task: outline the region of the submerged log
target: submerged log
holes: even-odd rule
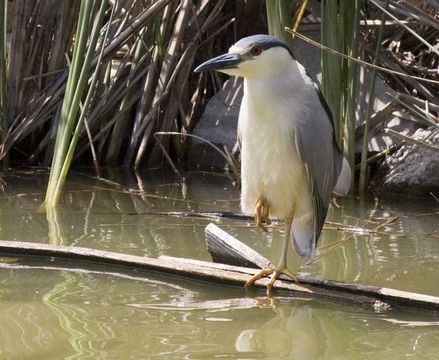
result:
[[[249,277],[255,274],[258,266],[270,266],[269,261],[259,254],[211,223],[206,228],[208,247],[215,258],[227,262],[231,259],[236,264],[245,265],[246,267],[220,263],[215,263],[191,259],[165,257],[153,258],[123,254],[80,247],[64,246],[6,241],[0,241],[0,257],[16,257],[17,259],[0,259],[0,268],[38,268],[58,270],[87,270],[127,278],[145,278],[149,276],[151,271],[155,272],[179,275],[190,279],[206,281],[241,287]],[[279,279],[274,286],[274,290],[289,292],[292,296],[310,298],[323,298],[331,301],[342,302],[353,302],[374,307],[380,309],[401,305],[419,308],[439,310],[439,298],[425,295],[402,292],[390,289],[353,284],[348,284],[309,277],[299,276],[300,284],[296,284],[288,280]],[[254,288],[264,290],[269,279],[260,279],[255,284]],[[254,293],[253,287],[247,291]],[[234,257],[226,254],[235,254]],[[218,251],[213,249],[223,249]]]

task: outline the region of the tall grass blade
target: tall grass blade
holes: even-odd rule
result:
[[[337,140],[341,145],[343,142],[343,128],[341,122],[341,98],[342,60],[333,54],[322,52],[321,56],[322,66],[322,91],[331,109],[333,115]],[[342,44],[339,38],[342,29],[340,29],[338,9],[338,2],[334,1],[323,0],[321,3],[322,8],[321,13],[321,28],[322,44],[343,53]]]
[[[0,1],[0,138],[3,144],[7,132],[9,128],[10,121],[9,116],[8,98],[7,79],[7,38],[6,40],[7,32],[7,1]]]
[[[106,156],[105,163],[115,165],[119,158],[121,150],[129,123],[133,117],[132,111],[125,111],[128,110],[132,110],[131,99],[136,96],[136,94],[142,91],[141,86],[137,83],[133,86],[132,80],[139,66],[145,66],[144,62],[140,61],[147,51],[146,44],[148,32],[144,31],[137,41],[134,47],[135,51],[130,68],[130,74],[127,80],[127,87],[129,88],[120,105],[119,111],[125,114],[117,120],[112,132]]]
[[[61,172],[61,177],[59,182],[58,180],[57,191],[60,193],[72,161],[74,154],[85,120],[86,115],[94,93],[95,87],[99,72],[104,49],[110,27],[108,26],[102,40],[101,49],[98,63],[94,70],[89,86],[89,89],[83,106],[81,109],[81,113],[76,125],[75,131],[72,137],[67,154],[66,155]],[[99,12],[94,24],[86,57],[86,67],[90,61],[94,51],[105,13],[106,4],[102,0]],[[114,12],[114,7],[113,5],[109,23],[111,23]]]
[[[338,56],[330,52],[322,51],[322,89],[326,99],[332,111],[337,140],[340,147],[345,153],[349,161],[352,173],[351,184],[355,183],[355,161],[354,157],[355,123],[355,115],[357,92],[357,66],[355,62]],[[321,26],[321,33],[323,45],[354,58],[357,56],[359,40],[359,15],[362,0],[357,0],[342,2],[323,0],[321,4],[322,21]]]
[[[346,92],[345,115],[343,123],[344,127],[344,136],[343,149],[351,168],[351,189],[354,189],[355,179],[355,139],[356,117],[358,73],[358,66],[356,62],[348,59],[345,63],[347,67],[346,72],[346,79],[345,83],[347,87]],[[345,28],[352,28],[352,36],[346,38],[347,55],[353,58],[357,58],[359,45],[360,31],[360,18],[361,0],[355,0],[343,3],[351,8],[346,11],[350,14],[354,14],[354,16],[346,16],[347,24],[346,22]]]
[[[82,0],[77,31],[77,42],[74,46],[73,60],[70,69],[62,108],[52,164],[46,196],[45,202],[47,207],[55,207],[59,202],[61,194],[61,190],[66,178],[72,154],[69,150],[70,145],[72,142],[72,129],[77,125],[76,118],[79,110],[80,102],[85,90],[89,76],[89,72],[100,30],[103,17],[105,13],[106,1],[101,1],[99,12],[93,25],[92,20],[95,7],[98,2],[90,0]],[[93,26],[89,40],[90,29]]]
[[[278,38],[282,40],[291,46],[292,44],[292,38],[285,31],[285,27],[291,27],[291,8],[292,2],[289,0],[270,0],[266,2],[266,8],[267,16],[268,30],[269,34]]]

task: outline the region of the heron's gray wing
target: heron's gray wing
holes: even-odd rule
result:
[[[335,163],[335,174],[339,174],[336,184],[333,191],[336,194],[342,196],[346,196],[350,189],[351,177],[351,172],[349,163],[346,158],[342,156],[341,166],[337,160]],[[334,136],[333,138],[336,149],[340,155],[336,155],[339,157],[343,152],[340,146],[340,142],[337,136],[337,129],[331,110],[324,97],[320,87],[317,83],[313,82],[313,85],[319,97],[320,102],[324,109],[332,125]]]
[[[322,103],[319,95],[316,91],[307,93],[306,107],[301,115],[295,119],[295,138],[296,150],[305,167],[308,180],[310,185],[312,200],[314,207],[314,214],[307,221],[293,220],[291,231],[296,251],[302,256],[313,258],[319,237],[326,217],[331,195],[338,178],[343,160],[343,157],[336,144],[331,116],[326,105]]]

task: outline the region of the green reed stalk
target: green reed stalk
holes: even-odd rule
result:
[[[62,181],[59,181],[59,192],[61,192],[61,187],[64,182],[71,164],[78,141],[79,140],[84,123],[86,114],[92,100],[101,64],[102,64],[103,51],[106,43],[110,27],[108,24],[108,26],[101,44],[101,49],[98,60],[97,65],[94,70],[90,83],[87,95],[78,121],[77,120],[75,131],[72,137],[66,157],[61,171]],[[86,61],[90,62],[94,52],[105,13],[106,4],[103,0],[92,31],[90,44],[86,56]],[[115,6],[113,6],[109,22],[107,23],[111,25]]]
[[[330,53],[322,51],[322,89],[326,99],[332,111],[337,141],[348,157],[352,173],[351,180],[353,185],[355,179],[354,143],[355,135],[355,110],[357,93],[356,89],[357,79],[357,67],[354,62]],[[321,29],[322,43],[327,46],[345,54],[356,57],[359,39],[359,14],[362,0],[357,0],[340,2],[328,0],[323,0],[322,5],[322,20]]]
[[[6,38],[7,34],[7,0],[0,0],[0,138],[3,143],[7,132],[9,128],[9,109],[8,105],[7,84],[7,42]]]
[[[345,60],[346,68],[345,90],[346,94],[345,99],[345,104],[343,104],[345,116],[344,117],[344,136],[343,149],[348,159],[351,170],[351,189],[354,189],[355,179],[355,141],[357,93],[358,68],[357,63],[351,60]],[[346,22],[345,29],[351,29],[352,32],[350,37],[345,38],[346,41],[345,45],[347,48],[347,54],[353,58],[357,58],[358,54],[360,29],[359,25],[360,21],[360,16],[361,0],[354,0],[356,1],[341,2],[347,7],[344,12],[348,14],[345,18]],[[354,16],[349,16],[349,14],[353,14]]]
[[[138,92],[142,91],[141,85],[136,83],[132,86],[132,81],[128,81],[127,86],[128,90],[121,103],[119,110],[123,115],[119,117],[114,126],[111,136],[105,160],[106,164],[115,164],[118,160],[124,140],[125,133],[130,123],[134,117],[133,111],[125,111],[128,109],[132,108],[132,99]],[[137,40],[135,47],[134,55],[131,63],[129,79],[132,80],[139,66],[139,61],[145,54],[147,52],[146,43],[148,35],[148,31],[144,30],[142,35]]]
[[[285,32],[285,27],[291,27],[291,0],[266,0],[266,6],[267,18],[269,34],[278,38],[282,40],[291,46],[292,44],[292,38],[289,34]]]
[[[75,138],[72,137],[73,128],[78,125],[77,116],[82,98],[90,75],[89,73],[101,27],[107,3],[106,1],[88,0],[82,0],[81,4],[76,37],[77,40],[74,46],[73,57],[69,72],[65,94],[63,102],[55,146],[48,186],[45,200],[46,206],[54,207],[59,203],[62,187],[65,181],[73,154],[72,148],[76,145]],[[94,11],[100,2],[100,7],[99,12],[94,22],[92,22]]]
[[[78,81],[79,71],[82,64],[77,60],[81,58],[78,54],[84,55],[84,51],[87,39],[86,34],[92,10],[92,2],[89,0],[83,0],[81,3],[76,34],[76,40],[73,52],[73,59],[70,68],[64,97],[61,112],[57,133],[48,185],[45,200],[46,206],[55,206],[55,193],[58,181],[59,180],[63,162],[67,151],[69,139],[68,135],[71,131],[73,127],[73,123],[69,123],[68,118],[69,117],[70,105],[74,96],[74,89]]]
[[[341,58],[333,54],[323,51],[321,55],[322,67],[322,90],[331,109],[333,116],[337,139],[339,143],[342,143],[342,127],[340,123],[341,85],[342,73]],[[342,51],[341,41],[339,40],[341,24],[338,24],[338,6],[337,1],[333,1],[323,0],[321,4],[322,8],[321,13],[321,35],[323,44],[338,51]]]

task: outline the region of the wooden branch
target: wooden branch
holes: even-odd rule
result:
[[[0,241],[0,256],[24,257],[30,261],[25,263],[15,262],[6,262],[0,266],[4,268],[38,268],[58,270],[74,270],[92,268],[93,272],[105,273],[110,275],[127,277],[126,270],[136,271],[132,278],[137,278],[146,276],[138,270],[150,270],[163,273],[176,274],[192,279],[231,285],[242,287],[246,280],[258,271],[254,269],[232,266],[188,259],[165,257],[157,259],[123,254],[80,247],[59,246],[46,244],[5,241]],[[286,290],[292,292],[297,296],[330,298],[334,301],[346,301],[377,306],[376,299],[354,294],[345,294],[334,291],[329,291],[323,288],[304,287],[288,281],[277,281],[275,288],[279,290]],[[268,279],[261,279],[255,286],[265,289]],[[380,306],[387,306],[380,303]]]
[[[270,262],[262,256],[232,236],[224,232],[213,224],[209,224],[206,228],[206,235],[209,251],[214,254],[215,259],[236,264],[215,263],[191,259],[165,257],[153,258],[129,255],[80,247],[60,246],[44,244],[4,241],[0,241],[0,257],[17,257],[11,261],[0,261],[0,268],[36,268],[104,273],[129,279],[144,279],[151,275],[151,271],[156,272],[180,275],[193,280],[199,280],[242,287],[246,280],[259,270],[248,267],[271,266]],[[430,296],[399,291],[390,289],[354,284],[349,284],[320,279],[308,276],[299,276],[300,284],[296,284],[288,280],[282,279],[275,282],[274,289],[278,291],[287,291],[297,297],[314,298],[318,297],[337,302],[352,302],[364,305],[368,305],[378,309],[386,309],[392,306],[409,306],[419,308],[439,310],[439,298]],[[257,281],[254,288],[264,289],[269,280],[265,278]],[[237,263],[246,267],[236,266]],[[247,291],[254,292],[253,288]]]
[[[288,291],[297,297],[306,298],[322,298],[333,301],[340,302],[358,303],[358,304],[371,306],[377,309],[386,309],[390,308],[390,304],[385,303],[369,296],[331,289],[327,289],[323,287],[310,285],[298,284],[294,283],[288,277],[277,281],[272,288],[278,291]],[[199,260],[161,256],[160,259],[170,261],[183,266],[201,266],[216,272],[220,272],[225,271],[233,273],[235,278],[241,280],[238,284],[241,286],[252,276],[257,272],[257,270],[245,267],[236,266],[218,263],[207,262]],[[256,287],[266,290],[266,286],[269,280],[268,278],[258,280],[255,284]],[[251,287],[248,291],[252,291]]]
[[[307,289],[311,287],[315,291],[316,287],[320,289],[325,289],[346,295],[346,299],[349,298],[348,294],[354,294],[368,298],[368,303],[374,303],[370,300],[374,298],[377,303],[388,304],[392,306],[400,305],[439,310],[439,297],[397,290],[393,289],[360,284],[346,283],[317,278],[315,277],[296,274],[299,280],[299,284]],[[206,228],[206,239],[208,249],[213,259],[221,258],[227,265],[248,264],[256,265],[261,268],[270,267],[271,263],[267,259],[219,228],[213,224],[209,224]],[[281,276],[281,279],[287,279]]]
[[[232,236],[212,223],[205,227],[206,246],[214,262],[243,267],[248,267],[256,269],[273,266],[268,260],[258,253]]]
[[[228,272],[227,270],[217,271],[205,266],[179,263],[170,260],[145,257],[124,254],[81,247],[62,246],[36,243],[32,243],[9,241],[0,241],[0,256],[25,257],[36,257],[37,263],[41,264],[41,258],[46,262],[45,268],[57,268],[62,267],[66,269],[73,268],[85,268],[98,265],[111,266],[111,270],[117,269],[126,270],[150,270],[164,273],[177,274],[189,277],[195,279],[207,280],[222,283],[237,283],[241,284],[246,279],[241,279]],[[106,269],[96,269],[101,272],[107,273]],[[8,267],[11,267],[14,263],[8,262]],[[21,266],[20,262],[17,262],[17,267]]]

